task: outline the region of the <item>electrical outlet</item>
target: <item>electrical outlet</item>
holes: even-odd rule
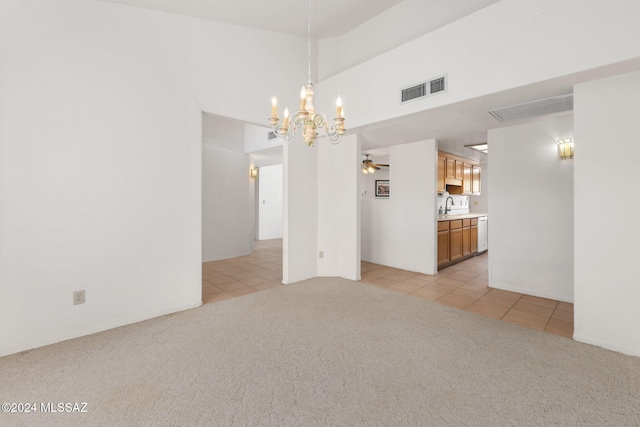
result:
[[[74,291],[73,296],[73,303],[74,305],[83,304],[85,303],[85,290],[82,290],[78,291]]]
[[[319,251],[319,258],[322,259],[324,258],[324,251]]]

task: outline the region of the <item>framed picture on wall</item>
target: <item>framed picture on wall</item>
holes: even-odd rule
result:
[[[375,196],[378,197],[389,197],[389,180],[376,180],[375,183]]]

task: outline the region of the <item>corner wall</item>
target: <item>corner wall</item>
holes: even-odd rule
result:
[[[437,274],[436,251],[436,211],[437,147],[435,139],[407,144],[395,145],[390,148],[389,171],[390,197],[386,199],[362,198],[362,259],[369,262],[429,274]],[[415,159],[421,159],[421,164],[434,166],[430,168],[415,168]]]
[[[638,118],[640,114],[640,72],[634,72],[575,86],[574,91],[575,131],[575,288],[574,339],[640,357],[640,311],[637,306],[640,299],[637,270],[640,227],[636,226],[638,201],[634,189],[638,181],[637,160],[640,156],[640,145],[638,141]]]
[[[573,302],[573,160],[561,160],[558,155],[556,139],[573,136],[573,121],[571,115],[505,128],[490,130],[488,134],[491,160],[491,171],[488,182],[490,214],[489,219],[489,283],[491,287],[569,302]]]

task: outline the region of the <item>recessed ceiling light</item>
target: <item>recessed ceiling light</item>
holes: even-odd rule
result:
[[[488,154],[488,143],[481,143],[483,144],[467,145],[465,147],[487,154]]]

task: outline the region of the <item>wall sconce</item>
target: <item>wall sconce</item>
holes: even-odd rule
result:
[[[559,153],[561,159],[572,159],[574,156],[574,138],[572,137],[570,138],[566,138],[557,140],[558,147]]]
[[[254,167],[250,168],[250,176],[252,179],[256,179],[258,175],[258,168]]]

